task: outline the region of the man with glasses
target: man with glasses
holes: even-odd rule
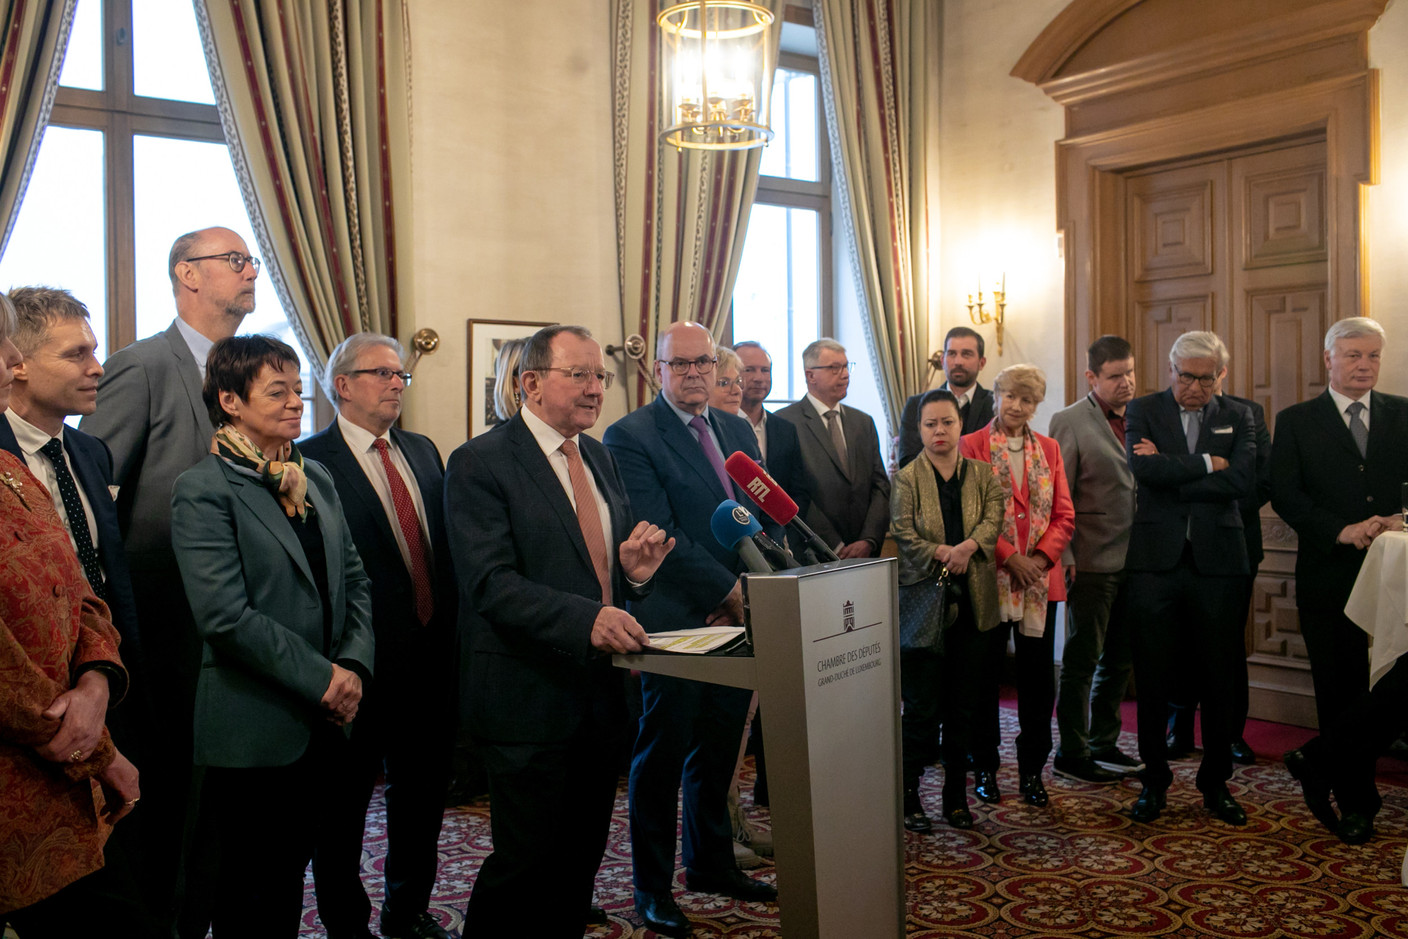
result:
[[[1166,741],[1168,706],[1175,673],[1189,671],[1201,702],[1204,751],[1196,781],[1206,807],[1228,825],[1245,825],[1247,815],[1232,797],[1225,782],[1232,776],[1230,698],[1238,660],[1243,654],[1243,625],[1237,621],[1240,593],[1249,568],[1239,506],[1255,489],[1255,435],[1249,412],[1213,394],[1229,360],[1226,347],[1214,332],[1195,331],[1178,336],[1169,352],[1171,388],[1130,401],[1126,410],[1126,449],[1137,486],[1135,519],[1125,562],[1130,595],[1141,608],[1132,632],[1143,789],[1130,814],[1136,821],[1150,823],[1161,814],[1172,779]]]
[[[386,888],[378,932],[388,939],[448,939],[448,934],[427,911],[438,865],[438,844],[455,734],[455,633],[457,593],[444,522],[442,460],[430,438],[395,427],[411,375],[403,370],[401,344],[392,337],[364,331],[348,337],[333,350],[325,370],[324,387],[338,417],[300,446],[305,457],[322,462],[331,474],[362,563],[371,574],[372,619],[376,642],[374,680],[366,685],[351,736],[353,777],[330,798],[339,800],[333,829],[322,834],[313,862],[319,913],[331,939],[369,936],[370,901],[361,881],[363,827],[378,773],[386,771],[388,850],[384,872]]]
[[[772,390],[772,358],[765,348],[756,341],[746,340],[735,343],[734,350],[742,366],[743,397],[740,409],[753,428],[766,470],[797,504],[804,518],[810,502],[796,428],[785,419],[775,419],[774,414],[763,407]]]
[[[714,341],[708,330],[694,322],[677,322],[658,337],[655,368],[662,392],[656,400],[610,425],[602,439],[617,460],[634,512],[677,540],[676,549],[663,560],[651,594],[630,608],[647,631],[743,623],[741,574],[746,569],[737,552],[718,543],[711,532],[711,519],[718,504],[729,499],[748,504],[744,492],[727,477],[723,461],[735,451],[760,459],[754,434],[745,419],[707,407],[717,359]],[[632,759],[629,792],[635,905],[649,929],[666,936],[688,936],[691,926],[672,897],[679,797],[683,782],[685,888],[756,902],[775,900],[776,888],[743,875],[736,867],[727,797],[751,694],[748,690],[646,673],[642,677],[643,711]],[[762,517],[770,536],[781,540],[781,528]]]
[[[593,885],[607,841],[619,776],[619,759],[629,727],[623,673],[613,667],[609,654],[636,652],[647,643],[645,631],[625,606],[655,588],[655,570],[676,544],[639,512],[610,452],[585,432],[595,425],[613,375],[605,369],[601,347],[586,329],[564,325],[543,328],[528,340],[518,364],[523,407],[504,424],[461,445],[450,457],[445,486],[451,552],[459,580],[463,716],[489,775],[493,850],[479,870],[465,917],[465,936],[581,936],[587,923],[605,923],[605,915],[591,904]]]
[[[112,453],[116,503],[143,637],[155,717],[152,739],[164,741],[166,746],[149,748],[142,766],[147,847],[143,854],[151,908],[157,916],[175,915],[192,761],[194,696],[201,649],[171,544],[171,499],[174,480],[208,454],[213,431],[201,393],[207,354],[216,341],[234,335],[254,306],[259,263],[238,233],[217,227],[183,234],[172,244],[168,264],[177,317],[166,331],[129,345],[108,357],[98,391],[96,412],[82,419],[80,429],[104,441]],[[204,936],[209,924],[209,890],[200,877],[210,849],[197,830],[195,865],[188,865],[180,935]]]
[[[806,397],[776,413],[796,426],[811,500],[805,519],[809,526],[843,558],[876,557],[886,535],[889,517],[889,484],[873,418],[861,411],[841,406],[848,389],[851,365],[845,347],[833,339],[823,337],[808,345],[802,354],[807,390]]]

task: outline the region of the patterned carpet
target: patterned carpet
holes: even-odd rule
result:
[[[910,937],[1018,938],[1023,937],[1224,937],[1228,939],[1408,937],[1408,891],[1400,886],[1400,867],[1408,841],[1408,789],[1380,784],[1386,802],[1378,821],[1379,836],[1367,846],[1347,847],[1323,830],[1303,806],[1298,787],[1277,761],[1239,768],[1229,786],[1250,817],[1240,830],[1221,823],[1204,810],[1193,784],[1196,761],[1179,762],[1167,810],[1154,825],[1138,825],[1125,814],[1139,789],[1133,780],[1118,786],[1094,786],[1046,777],[1052,803],[1045,809],[1028,808],[1014,801],[1017,779],[1009,743],[999,777],[1005,796],[1002,805],[986,806],[969,797],[977,823],[973,831],[958,831],[937,823],[933,835],[905,835]],[[475,873],[491,849],[487,799],[447,811],[441,842],[440,876],[433,911],[452,933],[458,932]],[[597,903],[609,913],[610,923],[585,934],[596,939],[655,936],[641,925],[632,908],[628,827],[624,783],[618,795],[610,842],[597,883]],[[785,936],[776,908],[686,892],[681,887],[676,895],[700,939],[768,939]],[[380,868],[386,842],[380,794],[367,821],[365,871],[374,902],[381,898]],[[924,802],[938,815],[940,776],[932,769],[923,780]],[[314,912],[310,881],[302,937],[325,936]],[[1015,735],[1015,713],[1003,709],[1005,740]],[[747,805],[749,787],[744,796],[750,815],[766,826],[766,812]],[[1126,734],[1121,746],[1133,753],[1133,735]],[[751,872],[771,881],[771,867]]]

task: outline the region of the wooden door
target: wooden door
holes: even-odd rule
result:
[[[1326,381],[1320,353],[1322,338],[1330,323],[1326,151],[1323,138],[1243,148],[1234,152],[1123,173],[1124,190],[1126,333],[1134,346],[1141,394],[1169,387],[1167,356],[1174,339],[1187,330],[1208,329],[1220,334],[1232,354],[1225,390],[1262,404],[1274,437],[1277,411],[1322,392]],[[1310,726],[1314,723],[1313,693],[1294,603],[1295,536],[1266,505],[1261,512],[1266,555],[1256,580],[1249,626],[1251,714],[1255,717]]]

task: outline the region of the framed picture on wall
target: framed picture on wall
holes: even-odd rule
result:
[[[495,364],[503,343],[516,339],[526,339],[541,328],[556,323],[467,319],[468,346],[468,435],[473,438],[500,423],[494,408],[494,393],[496,381]]]

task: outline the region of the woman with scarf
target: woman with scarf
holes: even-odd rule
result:
[[[299,360],[291,347],[269,336],[230,337],[214,344],[207,362],[203,396],[215,429],[210,456],[177,479],[173,495],[173,543],[203,646],[195,715],[195,763],[205,769],[201,799],[218,825],[220,856],[217,894],[212,915],[215,939],[228,936],[295,937],[300,928],[305,870],[327,807],[339,802],[332,793],[351,776],[344,771],[349,730],[374,659],[368,584],[330,476],[318,463],[304,461],[292,441],[300,435],[302,408]]]
[[[1041,775],[1052,748],[1051,722],[1055,696],[1053,661],[1057,602],[1066,598],[1061,558],[1074,531],[1074,514],[1058,442],[1031,429],[1030,422],[1047,389],[1044,373],[1033,365],[1012,365],[999,372],[993,384],[997,415],[987,427],[961,438],[962,455],[991,464],[1005,496],[1005,513],[996,551],[1000,626],[986,635],[980,661],[971,664],[984,673],[984,694],[974,702],[975,722],[972,756],[976,793],[984,802],[997,803],[1002,798],[996,779],[1000,738],[998,710],[1000,677],[1009,634],[1014,638],[1020,731],[1016,741],[1020,793],[1027,804],[1041,808],[1049,802]]]

